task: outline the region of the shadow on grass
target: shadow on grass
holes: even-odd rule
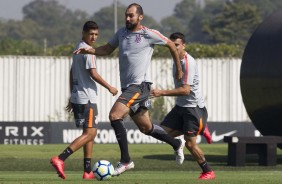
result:
[[[205,155],[206,160],[213,165],[218,166],[227,166],[227,163],[228,157],[224,155]],[[146,159],[164,160],[165,161],[171,160],[175,160],[175,157],[176,156],[167,154],[168,155],[144,155],[143,158]],[[250,155],[247,155],[246,160],[246,166],[254,166],[259,165],[258,163],[259,159],[258,155],[254,154]],[[195,161],[193,157],[190,155],[185,154],[185,160],[188,161],[194,162]],[[282,155],[277,155],[277,165],[281,165],[282,163]]]

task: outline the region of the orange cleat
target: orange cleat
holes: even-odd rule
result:
[[[206,139],[206,140],[208,143],[209,144],[213,143],[212,142],[212,138],[210,132],[208,128],[208,127],[207,123],[203,134],[203,135]]]
[[[50,162],[55,169],[56,169],[58,176],[62,178],[62,179],[66,179],[66,177],[64,173],[64,163],[61,159],[60,160],[58,156],[54,156],[56,157],[51,158]]]
[[[83,177],[83,179],[95,179],[95,177],[92,171],[90,173],[84,172]]]
[[[217,178],[216,177],[214,171],[209,171],[211,172],[201,173],[201,174],[198,179],[203,180],[209,180]]]

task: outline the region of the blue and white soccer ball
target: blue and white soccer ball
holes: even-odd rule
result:
[[[112,164],[109,161],[105,160],[101,160],[97,162],[96,162],[94,166],[93,167],[93,172],[97,180],[101,181],[102,180],[110,180],[112,177],[113,171],[114,173],[114,168]]]

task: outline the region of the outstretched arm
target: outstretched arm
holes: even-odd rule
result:
[[[167,96],[188,96],[190,93],[190,85],[185,84],[180,87],[174,89],[168,90],[163,90],[155,89],[151,90],[151,92],[150,96],[154,97]]]
[[[114,87],[113,87],[104,80],[97,72],[95,68],[91,68],[93,69],[89,69],[89,71],[91,78],[107,89],[108,89],[108,90],[114,97],[118,92],[118,90]]]
[[[181,67],[180,60],[180,58],[178,54],[177,49],[174,43],[170,41],[168,41],[166,45],[166,47],[168,47],[173,58],[173,60],[176,66],[176,79],[180,80],[182,78],[183,74]]]
[[[100,56],[104,56],[109,55],[116,49],[113,47],[108,43],[107,44],[96,48],[89,47],[87,48],[80,48],[74,51],[73,53],[76,54],[90,54],[95,55],[93,54]]]

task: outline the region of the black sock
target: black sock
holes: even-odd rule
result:
[[[157,139],[167,143],[172,146],[174,150],[176,150],[180,147],[181,143],[181,141],[172,137],[166,133],[166,131],[161,127],[159,125],[153,124],[152,130],[146,135],[149,135]]]
[[[90,173],[92,171],[91,164],[91,158],[84,158],[84,172]]]
[[[199,164],[201,168],[204,173],[212,171],[207,162],[205,160],[204,162]]]
[[[69,157],[73,152],[70,147],[68,147],[59,155],[59,159],[63,160],[63,161]]]
[[[129,154],[128,147],[127,135],[126,130],[122,122],[122,120],[116,120],[111,122],[111,126],[112,126],[115,132],[116,137],[120,148],[121,153],[121,157],[120,162],[124,163],[128,163],[130,162],[130,158]]]

